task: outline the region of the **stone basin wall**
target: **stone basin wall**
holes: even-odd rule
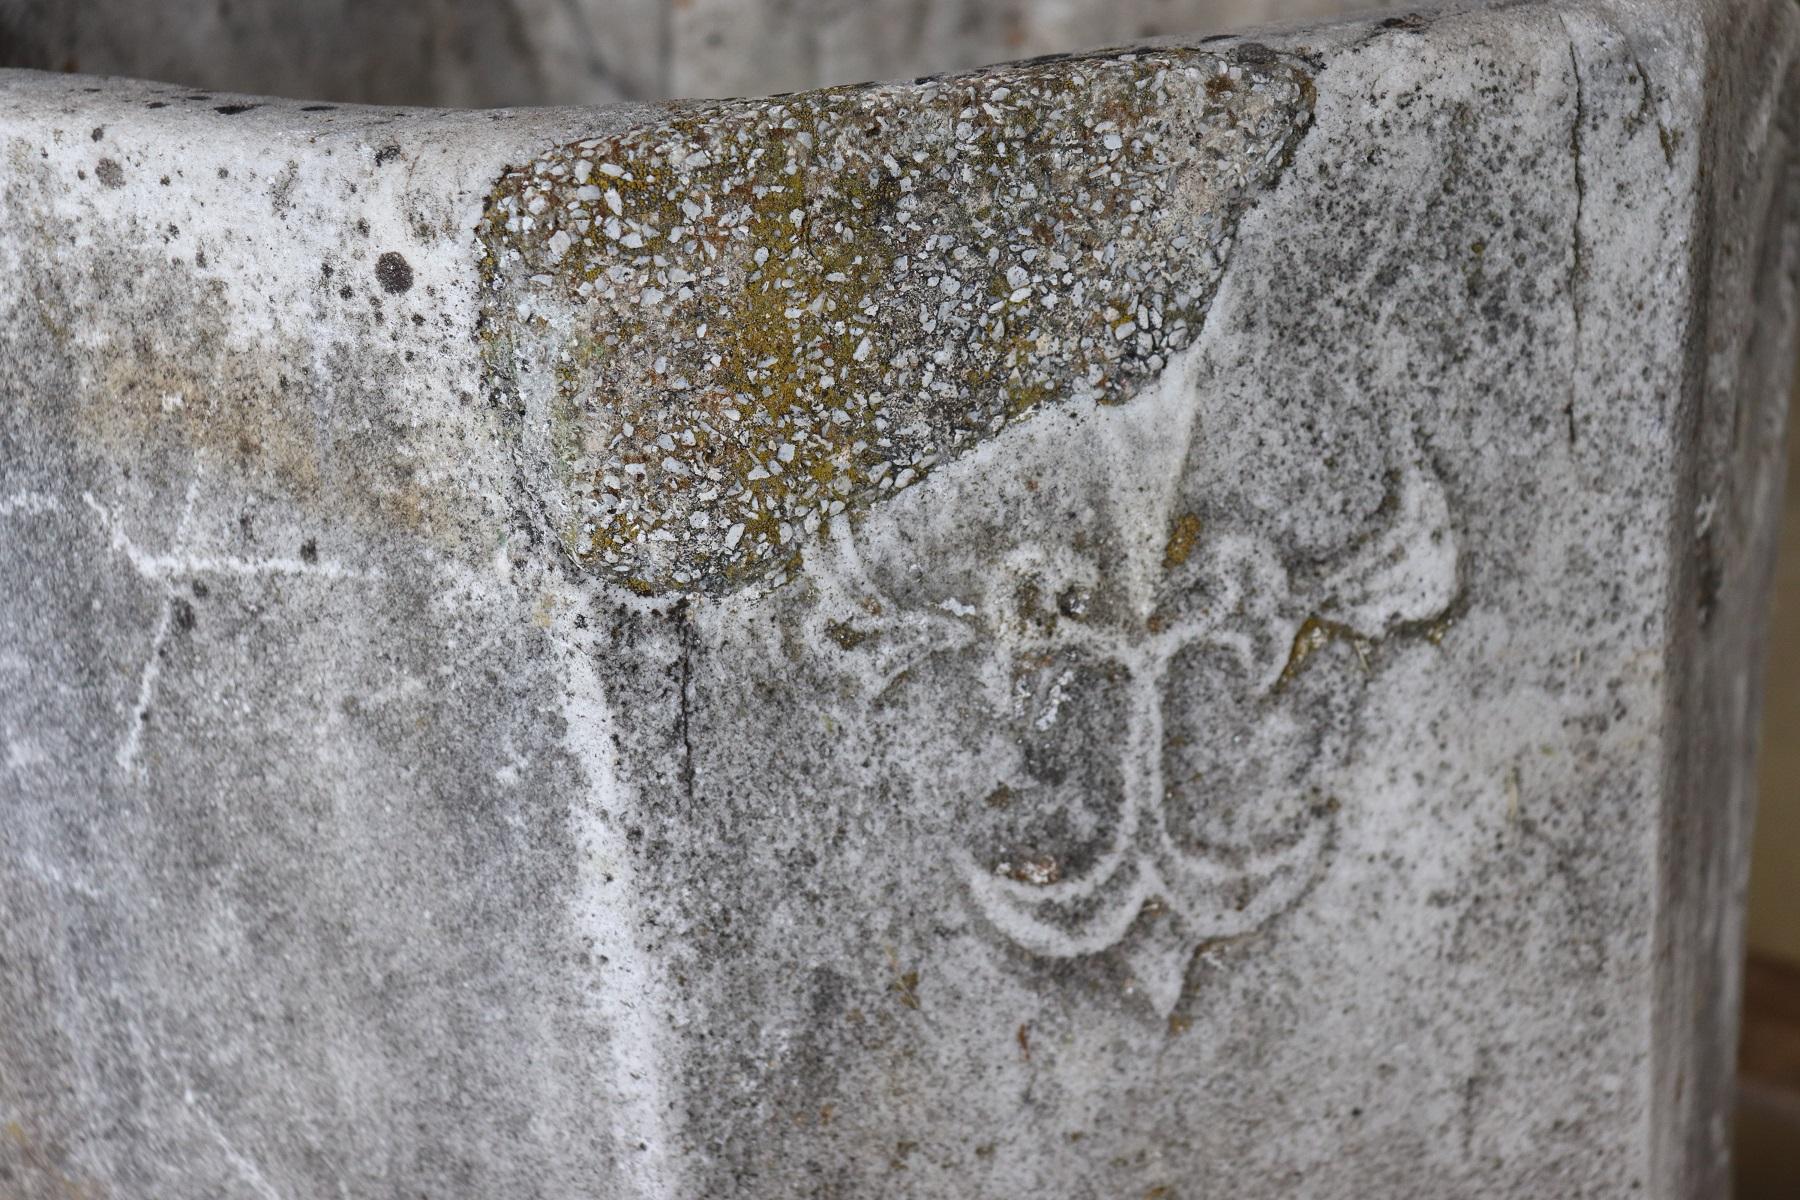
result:
[[[1241,35],[1199,34],[935,77],[755,99],[476,111],[380,108],[20,69],[0,76],[0,1193],[7,1196],[475,1197],[1713,1197],[1723,1188],[1757,673],[1795,323],[1795,8],[1743,3],[1458,6]],[[64,44],[128,57],[100,24],[23,8],[44,66]],[[750,90],[672,75],[621,92]],[[741,55],[759,86],[791,68]]]

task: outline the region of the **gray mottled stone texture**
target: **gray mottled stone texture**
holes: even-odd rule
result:
[[[1713,1197],[1723,1188],[1756,664],[1794,344],[1796,8],[1748,0],[1714,6],[1604,3],[1455,8],[1242,38],[1187,39],[950,79],[735,104],[461,112],[340,107],[22,71],[0,75],[0,1194],[24,1197]]]

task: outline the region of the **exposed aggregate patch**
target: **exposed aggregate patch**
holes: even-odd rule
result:
[[[790,567],[833,516],[864,509],[1041,406],[1075,398],[1119,403],[1193,339],[1216,287],[1242,209],[1278,176],[1310,118],[1311,86],[1303,63],[1255,45],[1218,50],[1158,49],[1022,65],[907,85],[840,88],[789,97],[683,105],[662,123],[554,148],[501,178],[480,226],[489,388],[517,403],[522,372],[554,372],[549,445],[567,505],[554,515],[565,547],[577,560],[643,592],[722,592]]]

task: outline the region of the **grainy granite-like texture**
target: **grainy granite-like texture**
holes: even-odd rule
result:
[[[791,179],[801,226],[820,212],[896,256],[903,235],[858,228],[856,195],[804,154],[767,168],[721,131],[782,140],[771,105],[466,113],[338,108],[13,71],[0,79],[0,513],[0,1195],[116,1197],[1705,1197],[1721,1187],[1754,672],[1794,324],[1795,8],[1749,1],[1715,7],[1511,5],[1191,44],[781,103],[874,162],[882,139],[846,114],[892,118],[919,152],[920,208],[959,243],[936,274],[1039,303],[1028,248],[1071,258],[1053,283],[1104,291],[1161,271],[1187,335],[1103,352],[1081,308],[1045,306],[1043,343],[998,360],[950,310],[870,329],[871,359],[828,321],[830,248],[763,221],[718,249],[720,306],[776,278],[812,295],[768,328],[710,324],[698,309],[619,308],[568,299],[608,270],[702,274],[703,238],[642,263],[604,229],[608,171],[668,171],[675,210]],[[912,430],[930,469],[799,524],[782,570],[733,572],[726,542],[675,538],[634,592],[568,525],[616,456],[621,495],[716,531],[757,468],[689,442],[707,379],[787,390],[805,416],[831,346],[878,363],[845,379],[872,395],[908,353],[964,382]],[[1146,63],[1206,70],[1144,108],[1074,115],[1064,159],[1039,165],[1065,203],[1092,173],[1085,261],[1008,223],[1032,204],[946,166],[967,142],[940,98],[1102,74],[1095,98],[1155,76]],[[1109,177],[1132,132],[1190,130],[1164,194],[1214,257],[1186,257],[1167,205],[1140,220]],[[917,300],[905,278],[843,270],[855,298]],[[1230,73],[1294,86],[1248,109]],[[689,373],[631,358],[610,383],[607,337]],[[841,463],[828,436],[809,463],[827,495]],[[569,224],[509,228],[553,196]],[[796,265],[756,279],[762,248]],[[718,496],[682,490],[710,467]]]

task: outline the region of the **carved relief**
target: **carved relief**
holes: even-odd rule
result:
[[[1277,531],[1200,522],[1206,481],[1189,478],[1185,465],[1195,403],[1191,374],[1179,372],[1124,408],[1094,408],[1067,427],[1020,434],[984,458],[946,468],[916,504],[857,534],[844,523],[809,573],[816,596],[805,618],[814,654],[835,656],[860,671],[861,726],[873,731],[917,806],[957,825],[958,871],[981,921],[1017,950],[1054,959],[1115,954],[1133,989],[1164,1016],[1177,1004],[1197,948],[1252,933],[1300,901],[1327,867],[1338,819],[1329,784],[1349,752],[1355,706],[1387,638],[1429,634],[1456,596],[1456,548],[1442,485],[1416,458],[1388,468],[1388,498],[1336,554],[1289,567]]]

